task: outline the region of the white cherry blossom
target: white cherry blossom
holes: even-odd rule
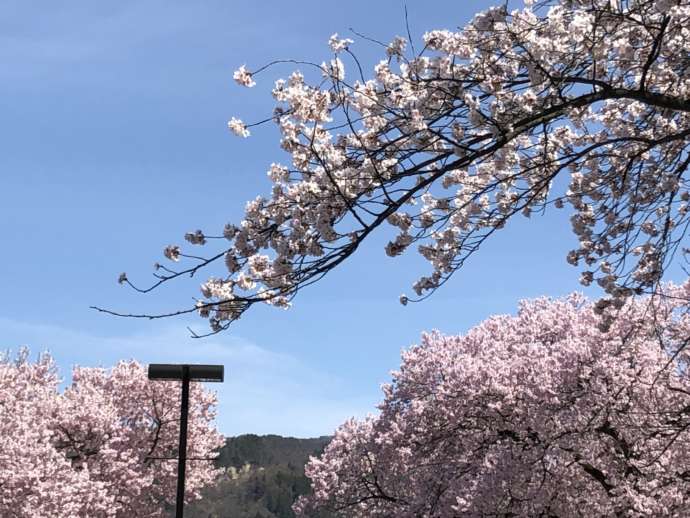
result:
[[[289,156],[283,165],[270,165],[267,193],[248,204],[244,215],[220,241],[202,232],[207,247],[220,246],[206,254],[182,254],[180,248],[166,248],[165,256],[174,261],[185,258],[183,269],[156,272],[158,284],[219,264],[215,277],[244,288],[230,300],[213,297],[204,301],[216,328],[223,328],[254,303],[287,300],[340,264],[388,222],[396,231],[384,249],[391,256],[418,251],[430,265],[414,284],[415,302],[432,294],[480,250],[482,243],[513,218],[543,213],[549,218],[552,208],[568,211],[577,247],[563,251],[569,263],[583,270],[582,283],[598,283],[612,301],[655,290],[678,250],[682,250],[690,217],[688,206],[690,186],[690,77],[687,57],[690,50],[690,3],[686,0],[587,0],[542,0],[508,12],[505,7],[489,8],[460,30],[429,30],[423,37],[423,52],[408,56],[404,38],[396,38],[369,75],[346,77],[344,72],[359,67],[349,52],[350,40],[332,36],[322,65],[305,63],[271,89],[277,108],[264,121],[275,123],[280,133],[280,146]],[[255,270],[249,260],[258,254],[286,268]],[[249,136],[246,124],[233,116],[228,126],[237,136]],[[253,78],[243,65],[235,75],[246,86]]]

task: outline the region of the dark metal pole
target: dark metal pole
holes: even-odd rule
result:
[[[187,449],[187,438],[190,376],[188,365],[182,365],[182,394],[180,424],[179,447],[178,470],[178,477],[176,503],[176,518],[183,518],[184,506],[185,476]]]

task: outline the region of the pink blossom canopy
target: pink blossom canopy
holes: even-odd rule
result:
[[[297,507],[305,517],[318,510],[351,517],[475,517],[520,516],[529,517],[660,516],[686,517],[690,508],[690,376],[689,367],[690,315],[681,301],[690,297],[690,283],[669,289],[664,300],[628,302],[608,331],[602,332],[592,305],[576,294],[560,301],[544,298],[522,303],[516,316],[494,316],[460,336],[425,335],[421,344],[404,352],[400,370],[394,374],[392,383],[384,388],[385,397],[378,416],[343,423],[321,458],[312,458],[307,468],[315,494],[300,501]]]
[[[174,503],[175,491],[180,389],[173,383],[149,382],[143,366],[135,362],[120,362],[110,370],[75,367],[72,382],[62,393],[58,392],[59,381],[54,363],[50,356],[42,355],[35,364],[28,360],[28,352],[24,350],[14,362],[5,357],[0,363],[0,516],[16,518],[52,517],[86,517],[101,518],[164,517],[166,504]],[[222,437],[213,427],[215,396],[197,384],[193,384],[190,397],[189,456],[199,458],[213,457],[215,449],[222,445]],[[192,461],[188,464],[187,499],[199,498],[199,489],[215,479],[218,473],[211,461]]]

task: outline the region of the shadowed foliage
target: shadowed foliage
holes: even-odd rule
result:
[[[250,434],[226,439],[226,443],[220,451],[217,466],[225,469],[225,474],[217,484],[204,491],[202,500],[190,505],[187,509],[185,515],[191,518],[282,518],[295,517],[291,507],[296,498],[311,491],[309,481],[304,474],[304,467],[310,455],[319,455],[329,441],[330,437],[323,437],[306,439],[288,438],[275,435],[261,436]],[[324,514],[322,518],[329,516]]]

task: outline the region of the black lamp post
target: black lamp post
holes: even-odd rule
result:
[[[178,476],[176,500],[176,518],[183,518],[183,514],[187,449],[187,444],[189,397],[189,381],[224,382],[224,366],[220,365],[159,364],[150,364],[148,368],[148,378],[152,380],[182,380],[182,386],[178,463]]]

